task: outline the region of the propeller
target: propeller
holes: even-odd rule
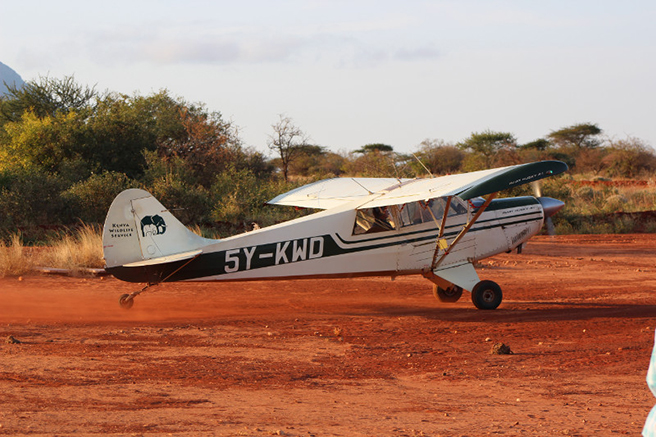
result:
[[[543,197],[542,192],[541,185],[536,181],[532,183],[535,196],[540,203],[543,209],[544,215],[544,219],[547,230],[547,234],[551,236],[555,235],[555,228],[552,221],[551,217],[559,211],[565,205],[562,201],[548,197]]]

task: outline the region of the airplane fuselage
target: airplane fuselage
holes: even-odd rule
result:
[[[435,199],[429,202],[414,202],[389,208],[384,219],[373,217],[381,211],[357,210],[358,204],[348,204],[277,225],[220,240],[198,239],[196,246],[198,253],[182,259],[159,263],[138,262],[106,267],[108,272],[125,281],[155,283],[163,281],[197,280],[210,281],[236,281],[270,279],[404,275],[447,269],[455,265],[474,262],[515,248],[540,231],[544,217],[542,206],[534,196],[493,200],[474,225],[443,259],[437,267],[433,265],[480,206],[454,197],[440,237],[441,216],[444,210],[444,199]],[[139,236],[143,258],[169,243],[164,218],[158,217],[161,233],[153,232],[143,234],[139,223],[110,223],[120,228],[132,228]],[[132,204],[134,217],[141,217],[138,201]]]

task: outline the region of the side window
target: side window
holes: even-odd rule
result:
[[[438,219],[442,217],[445,203],[443,199],[436,199],[426,202],[421,201],[403,204],[400,209],[401,217],[401,225],[405,227],[434,221],[431,211]]]
[[[396,221],[390,207],[377,207],[375,208],[369,208],[358,210],[356,212],[356,217],[353,232],[354,235],[358,235],[372,233],[388,231],[396,229]]]
[[[442,198],[438,198],[436,199],[432,199],[428,201],[428,206],[431,210],[434,216],[438,221],[442,219],[444,211],[446,204],[446,200]],[[449,215],[451,215],[451,211],[449,211]]]
[[[402,226],[409,226],[423,223],[424,221],[425,208],[423,208],[417,201],[412,203],[407,203],[401,206],[400,213]]]
[[[466,206],[462,200],[454,197],[452,200],[450,207],[449,216],[454,215],[467,214],[468,210]]]

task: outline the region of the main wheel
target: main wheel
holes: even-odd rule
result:
[[[496,309],[502,301],[503,296],[500,286],[493,281],[483,280],[475,285],[471,293],[472,302],[478,309],[489,310]]]
[[[452,303],[458,301],[462,295],[463,289],[455,285],[452,285],[446,289],[441,288],[437,285],[433,285],[433,294],[438,300],[442,302]]]
[[[132,296],[128,294],[124,294],[120,296],[119,301],[119,305],[124,309],[129,309],[133,306],[134,302],[134,300]]]

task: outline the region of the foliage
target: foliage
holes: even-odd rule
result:
[[[154,181],[148,190],[177,217],[183,224],[200,223],[205,223],[210,220],[209,213],[211,206],[208,190],[202,186],[193,184],[187,181],[177,173],[168,173],[167,175]]]
[[[501,151],[509,152],[513,150],[517,147],[516,139],[513,134],[505,132],[498,132],[488,130],[478,133],[474,133],[468,138],[456,145],[462,150],[483,158],[482,159],[470,160],[465,167],[465,171],[471,171],[494,167],[496,164],[501,162],[503,158],[507,158],[507,153],[500,154]]]
[[[31,110],[22,114],[20,120],[6,123],[4,127],[5,133],[5,140],[0,146],[0,170],[18,169],[43,171],[51,173],[56,173],[68,163],[80,158],[87,162],[86,156],[81,158],[80,153],[86,141],[87,127],[76,112],[61,113],[51,116],[39,117]]]
[[[128,178],[125,174],[116,172],[104,172],[101,174],[92,174],[88,179],[76,183],[66,190],[62,194],[67,203],[75,213],[77,219],[84,223],[102,223],[113,200],[122,190],[139,186],[136,182]]]
[[[180,130],[176,135],[160,140],[158,148],[160,155],[166,158],[177,157],[183,159],[196,176],[199,183],[206,187],[210,186],[215,173],[222,171],[228,164],[239,161],[243,154],[236,130],[230,123],[223,120],[220,113],[207,113],[203,107],[178,105]]]
[[[465,157],[465,152],[456,146],[445,142],[441,140],[431,139],[426,139],[419,144],[419,149],[416,155],[417,160],[412,163],[417,175],[425,174],[427,169],[433,175],[445,175],[459,172],[463,164]]]
[[[275,223],[304,215],[304,212],[273,206],[267,206],[266,202],[279,194],[297,187],[295,184],[281,180],[268,181],[258,178],[248,169],[229,168],[217,176],[211,190],[215,205],[212,211],[212,217],[215,221],[229,224],[228,229],[232,231],[242,231],[252,229],[254,223],[261,227],[268,226]]]
[[[59,225],[73,222],[73,218],[70,205],[62,194],[68,187],[67,183],[57,176],[43,173],[30,169],[21,169],[0,173],[0,209],[3,213],[0,217],[0,228],[6,232],[30,226],[44,226]]]
[[[547,139],[541,138],[525,144],[519,147],[523,148],[521,149],[530,150],[545,151],[551,147],[551,143]]]
[[[8,85],[5,99],[0,100],[0,126],[6,122],[18,122],[26,112],[33,112],[38,118],[53,117],[70,112],[80,112],[92,107],[94,100],[98,95],[94,89],[77,84],[71,75],[62,79],[50,78],[46,76],[27,83],[20,87],[16,85]]]
[[[364,154],[371,153],[389,153],[393,152],[393,147],[389,145],[381,143],[373,143],[371,144],[366,144],[361,148],[354,151],[354,153],[360,153]]]
[[[304,145],[299,147],[299,153],[295,160],[290,163],[289,168],[289,173],[298,176],[306,178],[325,178],[336,177],[343,173],[343,169],[346,159],[344,156],[332,152],[328,152],[324,147],[315,145]],[[274,159],[274,163],[280,161]]]
[[[654,174],[656,171],[656,152],[639,139],[635,138],[628,138],[626,139],[612,142],[607,149],[606,155],[601,159],[601,163],[609,176],[614,177],[634,178],[636,177]]]
[[[563,148],[568,148],[572,147],[576,149],[589,148],[594,148],[599,146],[602,142],[597,137],[603,132],[596,124],[588,123],[582,123],[567,127],[551,132],[547,137],[557,146]]]

